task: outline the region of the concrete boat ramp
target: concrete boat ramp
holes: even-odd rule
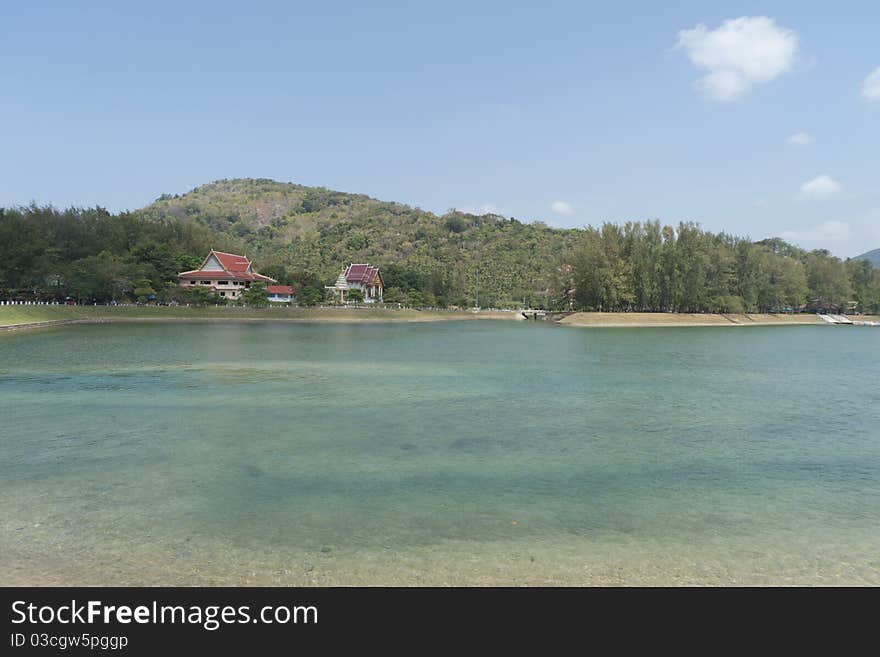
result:
[[[869,321],[853,320],[844,315],[819,314],[819,317],[828,324],[845,325],[870,326],[880,326],[880,322]]]

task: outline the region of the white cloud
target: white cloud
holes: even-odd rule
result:
[[[787,240],[801,242],[811,245],[826,245],[833,242],[843,242],[849,239],[851,232],[850,224],[844,221],[827,221],[818,225],[795,230],[784,231],[781,236]]]
[[[729,19],[712,31],[703,24],[699,24],[692,29],[679,31],[676,47],[685,49],[693,65],[708,72],[697,84],[709,97],[721,101],[735,100],[755,84],[768,82],[791,69],[798,46],[797,34],[789,29],[776,26],[772,19],[764,16]]]
[[[874,71],[867,76],[863,84],[862,90],[862,94],[864,98],[870,101],[880,101],[880,67],[877,67]]]
[[[557,200],[552,203],[551,208],[553,212],[564,215],[572,215],[574,212],[574,208],[568,203],[561,200]]]
[[[813,139],[809,134],[803,132],[799,132],[790,136],[787,140],[789,144],[802,146],[812,143]]]
[[[823,174],[802,184],[800,188],[801,196],[805,198],[817,200],[826,199],[839,193],[842,188],[842,184],[827,175]]]

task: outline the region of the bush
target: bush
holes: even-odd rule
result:
[[[322,301],[324,297],[323,290],[310,285],[306,285],[301,288],[298,294],[297,299],[300,305],[308,306],[312,306],[316,305]]]
[[[199,286],[195,286],[186,288],[186,301],[197,306],[209,305],[216,302],[219,297],[210,290],[205,287]]]
[[[252,283],[250,287],[245,290],[240,297],[241,302],[248,306],[259,307],[264,307],[269,305],[265,285],[261,283]]]
[[[452,214],[447,217],[445,222],[447,230],[453,233],[460,233],[467,229],[467,224],[462,216],[456,214]]]
[[[386,288],[383,295],[383,299],[385,303],[405,303],[406,298],[400,288],[394,287]]]

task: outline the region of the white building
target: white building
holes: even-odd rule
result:
[[[221,297],[233,300],[239,298],[243,290],[249,287],[253,282],[276,283],[275,279],[260,274],[254,271],[252,262],[245,256],[220,252],[212,250],[203,262],[199,269],[180,273],[178,277],[180,286],[204,286]]]

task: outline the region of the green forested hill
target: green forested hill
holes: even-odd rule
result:
[[[254,259],[258,270],[298,289],[300,303],[318,303],[343,266],[351,262],[368,262],[380,267],[386,284],[385,301],[420,306],[473,305],[478,271],[480,305],[511,307],[521,303],[552,309],[574,309],[701,312],[761,312],[805,308],[880,311],[880,271],[865,260],[840,260],[825,250],[806,251],[776,238],[757,242],[723,233],[711,233],[690,222],[664,226],[657,221],[630,222],[577,229],[553,229],[541,223],[526,223],[490,214],[477,216],[452,210],[442,215],[365,196],[260,179],[214,181],[181,195],[164,195],[142,210],[112,214],[99,207],[59,209],[48,207],[0,208],[0,299],[39,300],[74,298],[82,302],[143,301],[220,302],[220,298],[198,299],[175,283],[178,272],[198,266],[209,249],[243,253]]]
[[[876,267],[880,267],[880,249],[875,249],[865,253],[856,257],[855,260],[866,260],[872,263]]]
[[[136,214],[148,220],[190,219],[209,228],[219,237],[216,248],[244,252],[256,259],[259,269],[276,278],[309,273],[330,284],[343,266],[351,262],[369,262],[383,268],[388,287],[418,287],[453,304],[473,298],[477,268],[482,302],[502,305],[547,291],[559,274],[559,269],[576,242],[579,231],[552,229],[541,223],[528,224],[494,215],[478,216],[452,211],[440,216],[416,208],[359,195],[266,180],[241,179],[216,181],[179,196],[164,196]]]

